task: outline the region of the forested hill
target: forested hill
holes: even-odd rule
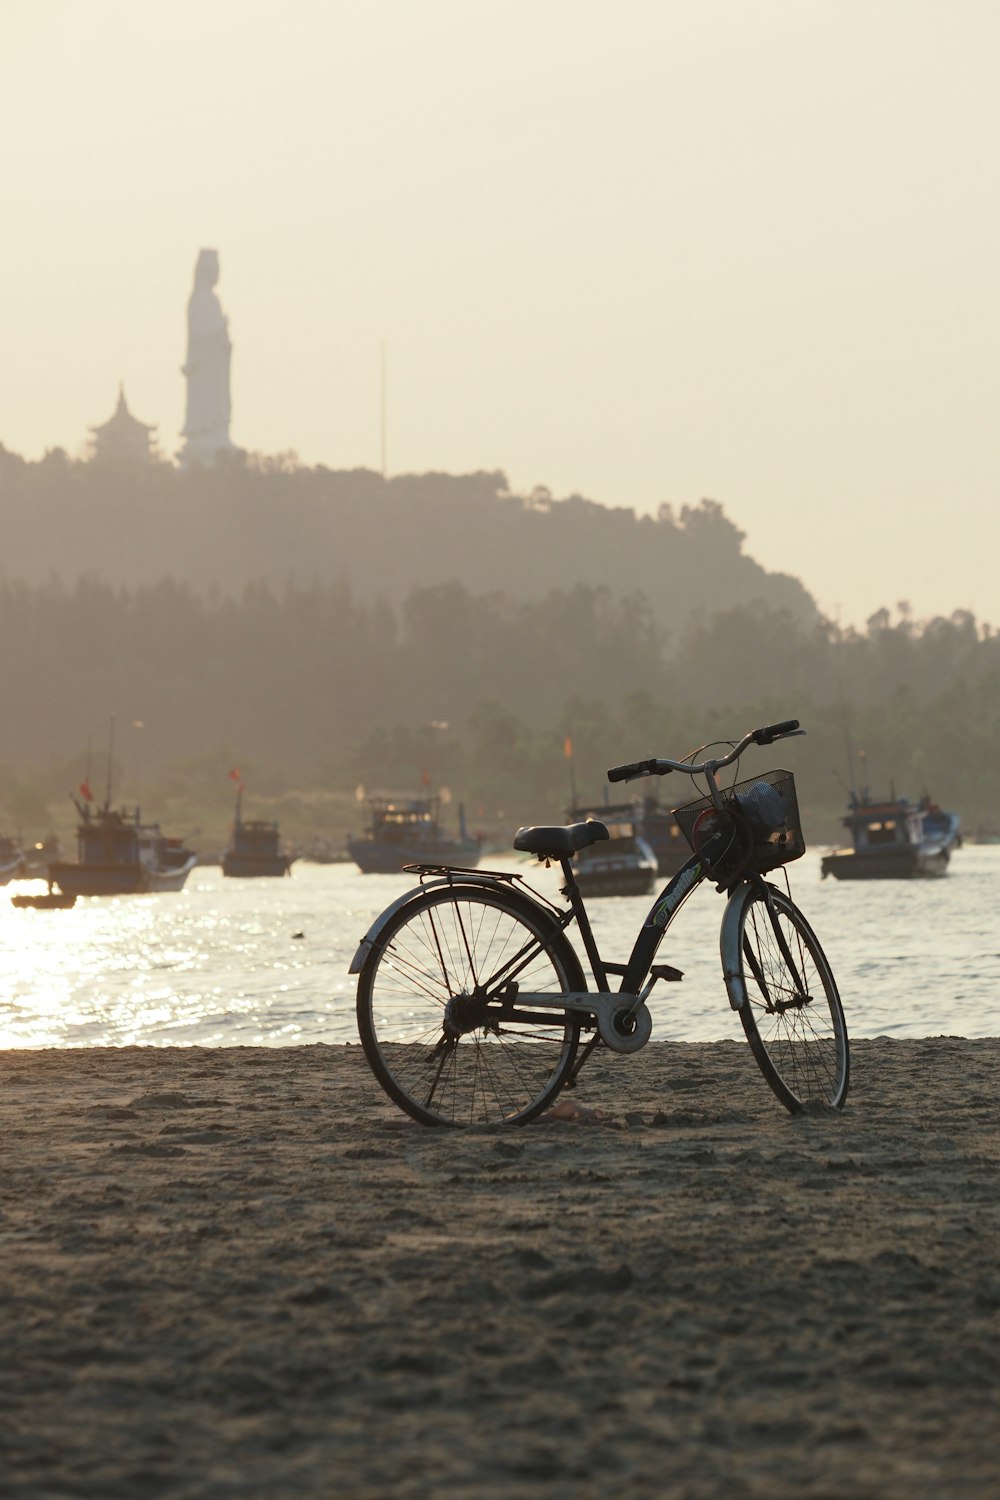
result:
[[[768,572],[742,551],[743,536],[713,500],[640,518],[629,508],[610,508],[576,496],[556,501],[545,491],[513,496],[503,474],[401,476],[387,480],[368,470],[344,472],[301,468],[280,460],[241,457],[221,469],[181,472],[164,463],[133,472],[70,460],[58,449],[34,464],[0,448],[0,578],[32,584],[57,577],[68,583],[85,576],[135,588],[170,577],[197,588],[238,595],[250,581],[279,586],[345,582],[357,599],[399,601],[415,588],[457,582],[472,594],[500,592],[510,599],[532,600],[575,585],[605,586],[614,598],[645,596],[659,624],[675,631],[696,611],[708,613],[757,600],[804,621],[816,619],[815,604],[796,578]]]

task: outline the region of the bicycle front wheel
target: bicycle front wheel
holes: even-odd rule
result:
[[[558,994],[585,987],[577,958],[564,936],[552,930],[543,913],[515,893],[484,888],[444,887],[423,892],[399,910],[382,933],[360,976],[357,1001],[359,1032],[368,1063],[387,1094],[414,1119],[432,1125],[523,1123],[535,1117],[558,1093],[573,1066],[581,1025],[580,1013],[520,1003],[519,994]]]
[[[849,1080],[849,1049],[845,1017],[830,965],[811,927],[789,898],[772,887],[756,890],[746,900],[738,932],[745,1000],[739,1013],[756,1062],[779,1100],[793,1113],[815,1103],[841,1108],[846,1098]]]

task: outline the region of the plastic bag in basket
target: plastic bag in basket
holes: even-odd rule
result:
[[[768,782],[762,780],[753,784],[739,795],[739,805],[754,827],[758,831],[766,836],[782,827],[788,816],[788,807],[780,792]]]

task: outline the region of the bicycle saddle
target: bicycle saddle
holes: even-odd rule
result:
[[[604,823],[593,820],[562,826],[532,826],[520,828],[515,835],[513,845],[515,850],[532,853],[544,858],[565,859],[586,846],[609,838],[608,830]]]

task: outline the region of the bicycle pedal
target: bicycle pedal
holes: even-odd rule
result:
[[[682,971],[670,965],[654,965],[649,971],[652,979],[657,980],[662,980],[670,982],[678,982],[682,980],[684,976]]]

